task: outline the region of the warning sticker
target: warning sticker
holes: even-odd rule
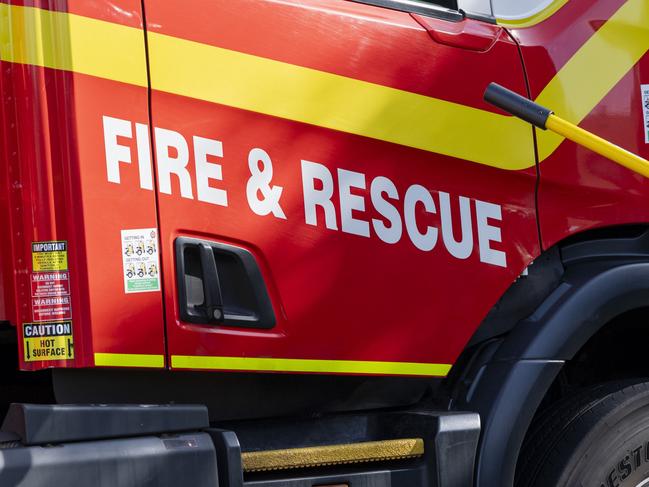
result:
[[[32,303],[33,319],[38,322],[49,321],[57,321],[72,318],[71,311],[70,296],[54,296],[52,297],[46,297],[32,298]]]
[[[644,125],[645,143],[649,143],[649,84],[642,84],[641,87],[641,94],[643,109],[644,121]]]
[[[74,358],[74,346],[71,321],[64,321],[55,323],[23,323],[23,346],[24,360],[27,362],[39,361],[68,360]]]
[[[46,242],[36,242],[32,243],[32,260],[34,272],[49,271],[63,271],[68,270],[67,245],[67,241],[50,241]]]
[[[31,296],[34,298],[54,296],[70,295],[69,276],[68,272],[58,272],[46,273],[33,273],[31,283]]]
[[[124,286],[126,293],[132,293],[156,291],[160,291],[157,229],[142,229],[122,230],[121,234]]]

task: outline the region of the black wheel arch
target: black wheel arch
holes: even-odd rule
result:
[[[467,356],[458,362],[459,370],[454,370],[451,379],[453,386],[452,409],[476,411],[481,415],[482,431],[476,462],[475,483],[477,487],[513,486],[517,457],[527,430],[537,409],[563,366],[605,325],[622,313],[649,306],[649,227],[627,226],[584,233],[571,238],[548,250],[531,268],[540,279],[533,280],[529,291],[523,281],[514,284],[497,309],[489,315],[470,343]],[[528,313],[521,320],[520,313]]]

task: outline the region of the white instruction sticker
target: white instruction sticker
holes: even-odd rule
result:
[[[124,287],[126,293],[133,293],[159,291],[160,285],[157,228],[121,230],[121,241],[123,265]]]
[[[649,143],[649,84],[641,85],[641,94],[642,104],[644,119],[644,125],[645,143]]]

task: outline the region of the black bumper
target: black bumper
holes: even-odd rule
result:
[[[294,419],[232,424],[233,429],[211,428],[203,406],[71,406],[13,405],[0,431],[0,485],[29,487],[58,485],[73,486],[127,486],[306,487],[329,485],[388,487],[472,487],[473,469],[480,427],[478,415],[471,413],[446,413],[418,411],[342,415],[298,420]],[[256,472],[244,472],[242,452],[300,448],[322,445],[337,445],[415,437],[423,439],[424,453],[414,458],[390,459]]]

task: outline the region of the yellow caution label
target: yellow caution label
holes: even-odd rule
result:
[[[52,323],[27,323],[23,324],[23,347],[24,361],[28,362],[41,361],[69,360],[74,358],[74,345],[71,320]]]
[[[36,242],[32,243],[32,263],[34,272],[49,271],[68,271],[67,241],[47,241],[45,242]]]

